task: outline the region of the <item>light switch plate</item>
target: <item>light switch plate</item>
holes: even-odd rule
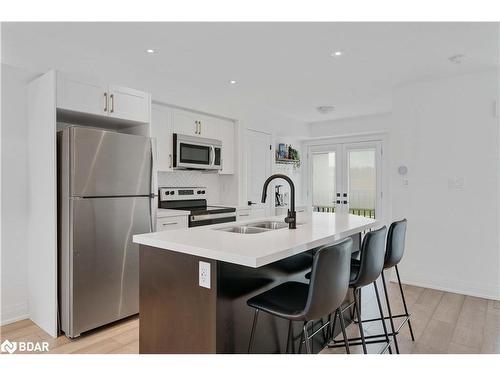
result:
[[[210,273],[210,263],[199,261],[199,286],[210,289],[211,287],[210,278],[211,280]]]

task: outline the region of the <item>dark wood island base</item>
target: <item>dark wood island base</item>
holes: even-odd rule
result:
[[[248,345],[254,310],[246,305],[246,301],[253,296],[286,281],[296,281],[307,282],[304,276],[310,269],[312,262],[312,252],[306,252],[257,268],[253,268],[152,247],[140,245],[140,300],[139,351],[143,354],[247,353]],[[288,322],[264,313],[259,317],[253,349],[253,353],[286,353]],[[210,263],[211,289],[199,286],[199,261]],[[293,351],[298,352],[302,326],[302,322],[295,322],[293,326]],[[326,344],[324,335],[320,332],[314,338],[312,345],[312,352],[320,352]],[[354,250],[359,248],[360,233],[351,236],[355,242]]]

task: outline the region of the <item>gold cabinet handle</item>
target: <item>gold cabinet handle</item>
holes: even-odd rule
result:
[[[111,106],[110,113],[113,113],[114,111],[114,94],[111,94],[110,97]]]
[[[106,91],[104,94],[104,112],[107,112],[108,110],[108,99]]]

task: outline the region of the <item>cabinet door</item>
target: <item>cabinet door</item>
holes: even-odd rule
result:
[[[173,130],[175,133],[193,136],[201,136],[199,133],[199,119],[196,113],[178,109],[174,109],[172,118],[173,120]]]
[[[219,172],[219,174],[233,174],[234,172],[235,157],[234,153],[235,147],[235,135],[234,122],[225,120],[220,120],[218,124],[219,126],[219,137],[222,142],[222,168]]]
[[[107,115],[108,107],[108,99],[107,86],[102,84],[87,82],[58,75],[57,82],[57,107],[62,109],[84,113],[99,115]]]
[[[172,127],[172,110],[167,107],[159,105],[152,105],[151,132],[151,137],[156,138],[156,166],[158,171],[163,171],[168,172],[172,171],[172,150],[173,146]]]
[[[198,115],[199,127],[199,136],[206,138],[215,139],[221,139],[220,128],[220,122],[217,118],[203,115]]]
[[[150,117],[151,101],[150,94],[141,91],[109,84],[108,92],[109,98],[108,112],[110,117],[127,120],[146,123],[150,121]]]

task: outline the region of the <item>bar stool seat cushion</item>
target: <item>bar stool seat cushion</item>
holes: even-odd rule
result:
[[[251,298],[246,302],[249,306],[272,314],[279,317],[290,320],[302,320],[308,296],[309,285],[304,283],[296,282],[286,282],[269,290]]]

